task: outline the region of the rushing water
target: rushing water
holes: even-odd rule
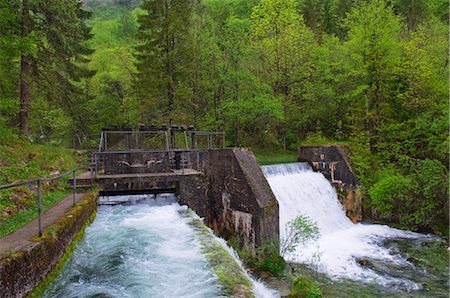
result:
[[[281,238],[285,235],[284,227],[286,223],[299,215],[306,215],[317,223],[321,234],[317,242],[309,244],[305,247],[298,247],[295,252],[286,256],[290,261],[306,264],[317,271],[323,273],[333,280],[351,280],[369,284],[377,284],[390,289],[409,292],[423,289],[423,277],[429,274],[407,259],[395,243],[402,242],[418,245],[436,240],[435,237],[392,228],[384,225],[354,224],[347,218],[342,206],[338,200],[335,190],[322,174],[314,172],[307,163],[294,163],[291,164],[264,166],[263,170],[274,193],[279,203],[280,213],[280,228]],[[440,277],[444,290],[448,285],[448,275],[441,272]],[[425,283],[433,279],[431,275]]]
[[[127,202],[126,204],[110,206],[99,206],[96,219],[86,230],[86,234],[56,279],[43,295],[45,297],[187,297],[221,297],[221,288],[207,261],[201,252],[200,245],[195,236],[194,228],[187,223],[191,220],[185,213],[187,207],[178,205],[174,194],[161,194],[156,196],[149,195],[102,197],[101,202],[105,204]],[[266,298],[279,296],[278,293],[267,288],[260,282],[248,275],[249,279],[253,284],[256,297]],[[238,264],[243,266],[234,253],[221,238],[217,240],[235,257]]]
[[[99,206],[96,219],[86,230],[85,236],[56,280],[44,296],[49,297],[215,297],[220,296],[220,287],[206,260],[200,251],[198,243],[194,236],[194,229],[187,224],[188,219],[181,216],[178,212],[184,208],[177,204],[174,197],[163,196],[134,205]]]

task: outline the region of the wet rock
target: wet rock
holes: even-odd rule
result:
[[[355,259],[356,263],[357,263],[362,266],[367,268],[374,269],[375,266],[368,260],[363,258],[357,258]]]

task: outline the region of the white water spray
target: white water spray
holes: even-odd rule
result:
[[[262,166],[263,170],[274,193],[279,203],[280,215],[280,237],[284,237],[284,227],[286,223],[299,215],[305,215],[317,223],[321,234],[317,242],[304,247],[300,247],[293,253],[287,256],[288,260],[307,264],[319,271],[325,273],[332,278],[344,278],[389,286],[411,289],[420,289],[421,285],[409,280],[381,273],[359,264],[357,259],[373,260],[392,266],[414,267],[405,258],[396,252],[386,248],[382,245],[384,240],[391,238],[423,238],[428,236],[420,234],[396,229],[381,225],[374,225],[354,224],[346,217],[343,207],[338,200],[335,190],[322,174],[314,172],[306,162],[280,165]]]
[[[43,296],[48,297],[203,297],[221,297],[221,288],[205,257],[201,252],[200,246],[194,230],[189,223],[190,218],[183,215],[188,207],[177,204],[174,194],[161,194],[157,195],[147,195],[100,197],[100,204],[127,203],[113,206],[100,206],[95,221],[87,228],[85,237],[80,243],[59,276]],[[217,239],[244,270],[254,287],[254,295],[259,298],[268,298],[279,297],[277,292],[269,289],[249,275],[233,251],[222,238]]]

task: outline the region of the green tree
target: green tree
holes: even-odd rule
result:
[[[394,15],[391,7],[387,6],[383,0],[372,0],[366,4],[362,4],[354,8],[345,20],[345,25],[348,29],[348,39],[346,46],[348,57],[348,80],[353,83],[350,95],[354,102],[352,106],[354,111],[353,122],[356,131],[360,132],[365,130],[372,145],[376,140],[377,130],[386,117],[387,109],[387,104],[393,95],[396,69],[400,62],[401,52],[400,32],[401,28],[400,19]]]
[[[16,60],[11,55],[7,58],[11,67],[19,69],[15,78],[19,83],[18,90],[15,94],[20,100],[19,122],[21,132],[25,135],[30,135],[29,126],[31,109],[30,104],[34,98],[44,97],[52,103],[59,106],[74,119],[78,118],[73,108],[81,93],[81,89],[76,82],[90,74],[85,70],[86,58],[91,52],[87,49],[84,42],[90,37],[89,28],[84,24],[89,15],[82,7],[82,3],[74,0],[52,1],[39,0],[35,1],[23,0],[21,1],[9,1],[9,9],[2,9],[0,14],[6,18],[10,17],[7,27],[9,31],[19,43],[13,42],[11,46],[21,44],[15,50],[20,59]]]
[[[289,122],[290,106],[295,105],[295,100],[300,100],[293,97],[293,90],[299,87],[304,80],[309,76],[311,67],[310,52],[314,44],[313,33],[304,25],[302,16],[297,12],[297,3],[293,0],[286,1],[276,0],[263,0],[253,8],[252,17],[252,37],[253,43],[261,62],[259,67],[256,70],[264,80],[270,83],[275,94],[283,96],[283,108],[284,122]],[[283,133],[283,145],[286,146],[286,130]]]
[[[141,119],[142,123],[146,117],[161,120],[161,116],[171,118],[177,115],[181,118],[180,112],[183,102],[191,100],[191,93],[186,83],[191,69],[191,55],[189,27],[190,27],[192,5],[191,1],[175,0],[146,0],[141,7],[146,13],[139,17],[139,31],[138,35],[139,43],[137,47],[137,73],[136,87],[142,104],[141,106],[142,112]],[[176,110],[176,100],[178,105]]]

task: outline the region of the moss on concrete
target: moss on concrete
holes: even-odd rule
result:
[[[95,217],[95,213],[97,202],[96,197],[96,193],[89,193],[65,214],[45,230],[43,236],[35,239],[36,241],[26,250],[22,252],[14,252],[0,261],[0,278],[2,282],[0,285],[0,296],[17,296],[22,297],[28,295],[36,296],[36,294],[30,294],[44,287],[52,277],[51,273],[62,266],[75,245],[74,239],[81,239],[83,234],[84,227]]]
[[[248,277],[242,268],[230,254],[214,236],[209,228],[190,210],[189,215],[192,219],[189,223],[195,227],[196,235],[201,243],[201,251],[206,257],[222,287],[222,294],[229,297],[254,297],[252,284]]]

